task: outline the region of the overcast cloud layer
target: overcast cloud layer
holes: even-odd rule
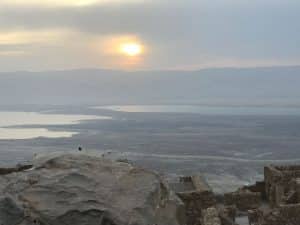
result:
[[[275,0],[254,1],[238,0],[171,0],[123,0],[107,1],[92,0],[88,2],[75,0],[53,1],[23,0],[7,1],[0,1],[0,71],[29,70],[43,70],[81,68],[90,67],[94,68],[143,69],[196,69],[206,67],[225,67],[229,66],[248,67],[279,65],[300,65],[299,45],[300,41],[300,0],[287,0],[283,1]],[[125,57],[108,53],[112,40],[131,37],[145,45],[146,51],[137,61],[129,62]]]

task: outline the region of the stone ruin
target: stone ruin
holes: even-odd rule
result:
[[[186,217],[188,218],[187,225],[300,225],[300,166],[271,166],[264,167],[264,181],[258,182],[251,186],[245,186],[232,193],[227,193],[220,195],[214,194],[201,176],[192,176],[180,178],[178,182],[171,185],[176,193],[185,204]]]
[[[292,165],[290,166],[269,166],[265,167],[264,171],[265,179],[265,192],[268,205],[269,206],[258,210],[258,221],[255,225],[300,225],[300,165]]]
[[[219,223],[211,223],[207,221],[211,221],[218,220],[218,214],[214,208],[216,205],[216,200],[214,194],[211,189],[204,180],[201,176],[189,176],[187,177],[181,177],[178,183],[174,183],[170,185],[183,202],[184,202],[185,206],[185,210],[187,221],[187,225],[200,225],[204,223],[201,220],[205,221],[207,225],[210,224],[214,225]]]

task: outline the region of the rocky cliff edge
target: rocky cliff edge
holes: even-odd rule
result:
[[[93,155],[79,154],[58,154],[36,157],[32,162],[32,166],[28,166],[2,170],[0,177],[0,225],[29,225],[33,224],[48,225],[179,225],[184,223],[184,205],[170,190],[166,182],[156,173],[143,169],[135,167],[127,163],[107,160]]]

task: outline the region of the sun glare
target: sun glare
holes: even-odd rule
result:
[[[142,46],[140,44],[136,43],[124,43],[126,44],[121,44],[120,49],[121,53],[122,53],[128,56],[133,56],[131,57],[139,55],[142,53]]]
[[[149,46],[142,40],[137,36],[133,35],[120,35],[116,36],[109,36],[102,38],[96,39],[91,46],[92,47],[99,45],[100,49],[100,53],[104,54],[109,62],[105,65],[108,67],[116,67],[124,69],[132,69],[137,68],[143,65],[145,58],[149,51]]]

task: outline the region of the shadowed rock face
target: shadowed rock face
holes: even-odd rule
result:
[[[23,210],[22,210],[15,204],[11,198],[7,197],[1,197],[0,200],[0,219],[1,223],[0,224],[7,225],[13,224],[17,224],[21,222],[24,215]]]
[[[167,184],[155,173],[132,166],[126,163],[108,161],[101,158],[82,154],[64,154],[60,155],[40,157],[33,161],[34,169],[15,173],[0,177],[0,210],[9,207],[15,210],[0,211],[0,224],[9,225],[37,224],[58,225],[146,225],[152,224],[163,225],[175,225],[184,224],[184,217],[183,204],[174,194],[170,192]],[[11,212],[16,214],[11,218]]]

